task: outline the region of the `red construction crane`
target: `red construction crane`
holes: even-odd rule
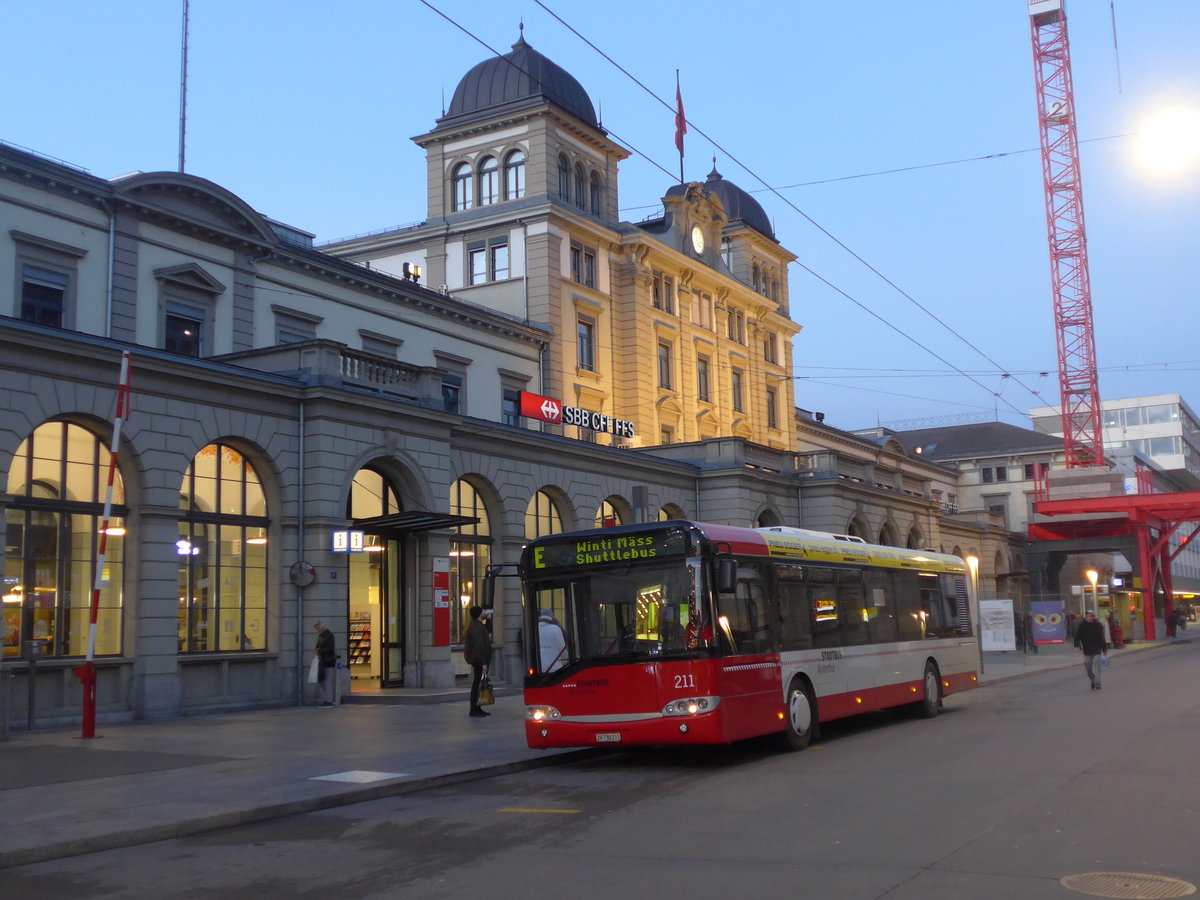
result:
[[[1058,356],[1062,421],[1067,468],[1078,468],[1104,465],[1097,369],[1075,115],[1064,0],[1029,0],[1037,96]]]

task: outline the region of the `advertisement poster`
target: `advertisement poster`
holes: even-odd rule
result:
[[[1038,645],[1057,644],[1065,644],[1065,621],[1062,604],[1058,601],[1035,601],[1031,603],[1032,623],[1032,634],[1034,643]]]
[[[1013,604],[1011,599],[979,600],[980,627],[983,651],[1007,651],[1016,649]]]

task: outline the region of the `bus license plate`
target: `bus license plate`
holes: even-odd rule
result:
[[[597,743],[621,742],[621,733],[596,733],[595,738]]]

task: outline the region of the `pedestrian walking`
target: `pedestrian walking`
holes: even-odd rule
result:
[[[1027,648],[1037,655],[1039,651],[1039,647],[1034,637],[1034,623],[1032,613],[1027,613],[1024,618],[1025,620],[1025,631],[1027,638]]]
[[[480,717],[490,715],[479,704],[479,692],[482,676],[486,673],[492,654],[491,638],[485,625],[481,620],[482,608],[476,605],[469,609],[470,621],[464,633],[464,646],[463,651],[465,660],[472,668],[472,679],[469,716]]]
[[[1080,623],[1075,632],[1074,649],[1083,653],[1085,669],[1093,690],[1101,690],[1101,669],[1107,658],[1107,645],[1104,627],[1097,619],[1094,611],[1089,609],[1086,613],[1084,621]]]
[[[314,632],[318,635],[314,652],[318,662],[318,682],[321,686],[323,699],[319,705],[324,708],[331,708],[334,704],[334,689],[337,676],[337,657],[334,636],[322,620],[317,620],[313,625]]]

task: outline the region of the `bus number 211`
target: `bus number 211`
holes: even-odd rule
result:
[[[692,674],[674,675],[674,686],[676,689],[695,688],[694,677]]]

